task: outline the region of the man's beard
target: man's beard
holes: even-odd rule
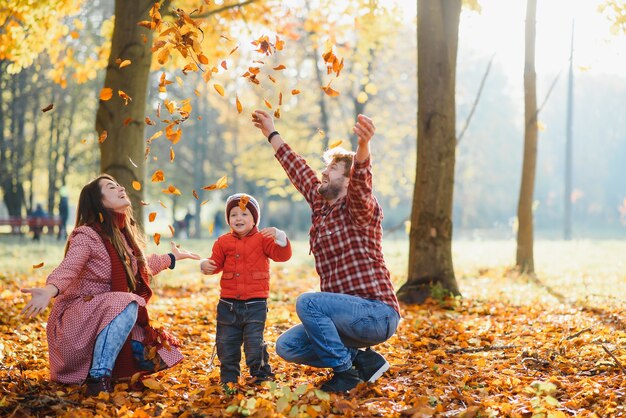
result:
[[[341,186],[335,183],[330,183],[330,182],[325,185],[323,183],[318,189],[318,193],[325,199],[329,201],[336,199],[339,195],[341,191]]]

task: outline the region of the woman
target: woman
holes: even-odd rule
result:
[[[52,298],[56,298],[47,323],[47,334],[51,379],[65,384],[79,384],[86,380],[88,396],[113,391],[112,378],[127,378],[138,372],[148,373],[171,367],[184,358],[178,349],[179,342],[162,329],[150,327],[146,306],[152,294],[150,283],[152,276],[167,268],[173,269],[177,259],[199,259],[198,255],[177,248],[173,242],[170,254],[145,256],[141,248],[146,246],[133,218],[131,204],[124,188],[117,183],[113,177],[103,174],[83,187],[78,203],[76,225],[66,244],[64,259],[48,278],[44,288],[21,289],[23,293],[31,293],[31,299],[21,312],[30,318],[45,310]]]

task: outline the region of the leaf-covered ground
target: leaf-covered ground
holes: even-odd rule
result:
[[[296,243],[295,258],[288,263],[274,264],[271,303],[266,337],[270,344],[271,362],[279,378],[275,384],[261,388],[247,385],[245,371],[239,395],[225,396],[219,385],[217,358],[212,362],[218,282],[217,277],[200,275],[194,262],[181,263],[174,272],[164,272],[158,279],[156,296],[150,305],[153,318],[166,325],[184,342],[185,361],[176,368],[153,375],[145,392],[133,392],[119,384],[113,394],[89,398],[83,396],[83,388],[52,383],[48,379],[45,327],[46,314],[28,322],[18,315],[25,300],[18,288],[42,283],[61,257],[62,247],[49,241],[37,246],[23,240],[0,245],[0,416],[69,416],[73,417],[154,416],[191,417],[240,415],[321,417],[340,416],[484,417],[488,416],[549,417],[572,416],[590,417],[626,416],[626,313],[623,299],[625,242],[538,242],[535,249],[538,278],[520,277],[507,268],[515,254],[514,242],[463,242],[454,244],[455,268],[464,299],[431,302],[422,306],[403,306],[403,318],[398,333],[387,342],[376,347],[391,362],[391,369],[374,385],[363,384],[346,396],[328,395],[315,387],[328,376],[327,371],[285,363],[274,354],[273,344],[280,333],[297,322],[293,302],[300,292],[317,289],[317,279],[305,243]],[[386,242],[385,251],[397,286],[405,280],[406,242]],[[185,245],[206,254],[208,243],[189,241]],[[36,269],[31,267],[43,261],[44,267]]]

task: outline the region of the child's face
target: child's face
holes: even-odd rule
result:
[[[229,217],[229,224],[232,230],[241,237],[247,235],[254,226],[254,219],[252,215],[249,210],[242,211],[239,206],[236,206],[231,209]]]

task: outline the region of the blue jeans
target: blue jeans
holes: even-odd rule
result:
[[[98,334],[94,348],[91,368],[89,371],[89,377],[98,378],[111,375],[115,362],[137,319],[138,307],[137,302],[132,302],[119,314]]]
[[[240,373],[241,345],[243,344],[246,362],[251,376],[263,379],[272,376],[271,368],[268,362],[269,356],[263,336],[267,313],[267,302],[264,298],[246,301],[241,301],[230,299],[220,299],[217,308],[217,323],[216,338],[217,354],[221,364],[220,371],[220,379],[222,383],[237,383]]]
[[[301,294],[296,301],[296,311],[302,323],[291,328],[279,337],[276,344],[276,353],[286,361],[322,368],[333,368],[337,373],[350,369],[358,348],[367,347],[381,343],[390,338],[396,331],[400,317],[395,309],[381,301],[364,299],[359,297],[337,293],[319,292]]]

